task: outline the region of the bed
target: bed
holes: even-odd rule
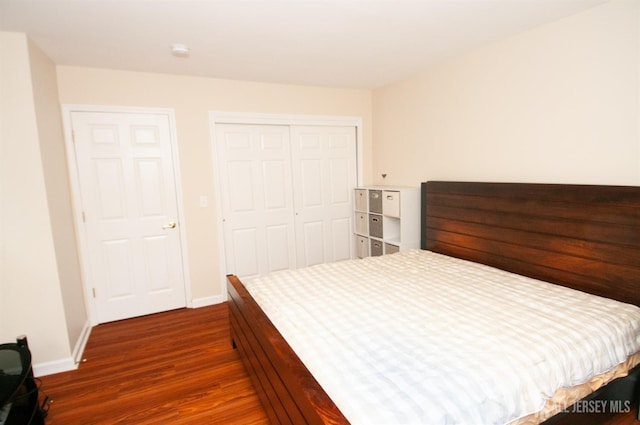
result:
[[[446,255],[460,261],[470,261],[482,267],[486,265],[510,272],[634,305],[640,305],[640,264],[640,191],[639,187],[500,183],[430,182],[422,184],[423,198],[422,248],[435,255]],[[237,277],[228,276],[229,304],[232,340],[246,366],[271,421],[275,423],[347,424],[349,421],[301,360]],[[630,366],[622,374],[629,374],[622,380],[615,380],[596,391],[598,395],[610,388],[624,388],[631,393],[640,368]],[[533,423],[546,417],[532,418]]]

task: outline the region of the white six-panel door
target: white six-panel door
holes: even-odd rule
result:
[[[356,183],[356,136],[354,127],[299,126],[244,124],[215,124],[215,134],[221,192],[226,272],[244,278],[262,275],[274,271],[351,258],[353,247],[351,235],[352,215],[351,196]]]
[[[289,130],[288,126],[220,124],[216,126],[221,186],[223,193],[222,207],[224,220],[223,226],[224,230],[226,267],[227,272],[246,278],[295,267],[292,187],[291,182],[290,145]]]
[[[338,261],[352,258],[353,240],[351,232],[352,220],[352,197],[353,189],[356,185],[356,158],[355,127],[314,126],[291,126],[293,182],[295,197],[295,210],[297,267],[303,267],[321,263]]]
[[[96,310],[97,322],[101,323],[168,310],[185,306],[185,290],[177,206],[176,185],[171,150],[171,134],[168,116],[163,114],[72,111],[71,117],[74,145],[88,254],[89,274]]]

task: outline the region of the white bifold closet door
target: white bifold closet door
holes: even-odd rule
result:
[[[356,134],[355,127],[266,125],[242,124],[216,124],[216,135],[223,218],[226,272],[244,278],[262,275],[275,271],[353,258],[352,228],[352,195],[356,182]]]

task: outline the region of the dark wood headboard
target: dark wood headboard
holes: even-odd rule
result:
[[[422,248],[452,256],[462,258],[624,302],[640,305],[640,187],[554,184],[450,182],[431,181],[422,184]]]

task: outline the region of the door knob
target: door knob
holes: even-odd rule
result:
[[[172,229],[176,227],[176,222],[171,222],[163,226],[162,227],[163,231],[165,229]]]

